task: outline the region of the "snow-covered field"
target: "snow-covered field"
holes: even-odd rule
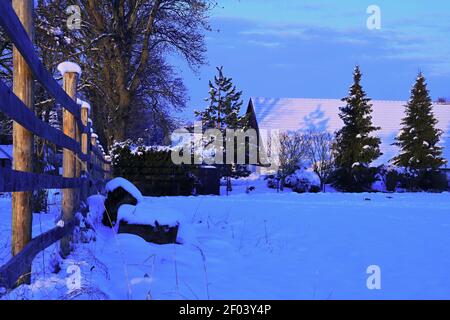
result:
[[[59,274],[51,274],[48,262],[56,246],[50,248],[36,258],[34,264],[35,275],[31,286],[23,286],[6,295],[3,299],[31,298],[60,299],[64,298],[103,299],[360,299],[450,299],[450,194],[342,194],[336,193],[314,194],[277,193],[257,185],[255,193],[241,192],[250,182],[243,182],[228,196],[175,197],[167,198],[144,198],[145,202],[154,203],[178,212],[183,216],[180,233],[183,245],[156,245],[147,243],[138,236],[119,234],[98,224],[96,228],[97,241],[86,244],[78,244],[70,259],[65,261]],[[9,199],[0,199],[0,264],[5,262],[10,219]],[[378,265],[381,269],[381,290],[369,290],[366,285],[368,275],[366,271],[369,265]],[[67,285],[67,267],[80,266],[81,289],[70,292]],[[55,213],[40,218],[35,215],[36,233],[39,229],[39,219],[44,228],[53,226]]]

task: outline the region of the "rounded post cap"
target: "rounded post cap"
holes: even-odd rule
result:
[[[82,73],[81,68],[78,64],[71,62],[67,61],[60,63],[57,67],[57,69],[61,74],[63,77],[65,73],[77,73],[80,77]]]
[[[80,99],[77,98],[77,104],[81,106],[82,109],[87,109],[88,111],[88,115],[90,112],[91,107],[89,103]]]

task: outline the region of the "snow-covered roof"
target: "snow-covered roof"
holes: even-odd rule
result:
[[[306,130],[310,129],[325,130],[333,133],[342,127],[343,123],[339,116],[339,108],[345,105],[340,99],[314,99],[292,98],[267,98],[257,97],[251,99],[259,129],[287,131],[302,129]],[[376,164],[387,163],[397,152],[397,147],[391,145],[398,133],[401,127],[401,121],[404,116],[406,101],[392,101],[372,100],[373,108],[373,124],[382,128],[376,133],[382,140],[382,150],[383,154],[376,162]],[[444,148],[444,156],[450,161],[450,104],[439,104],[435,103],[433,109],[435,116],[438,120],[437,127],[444,131],[441,141],[441,143]]]

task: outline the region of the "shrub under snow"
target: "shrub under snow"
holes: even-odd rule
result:
[[[321,188],[321,183],[320,179],[316,173],[310,169],[300,169],[293,174],[287,177],[285,181],[286,186],[291,188],[295,192],[301,193],[310,192],[320,192]]]

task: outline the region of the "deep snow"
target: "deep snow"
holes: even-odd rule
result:
[[[132,224],[147,225],[151,225],[155,226],[155,220],[161,225],[175,226],[184,221],[183,215],[176,211],[169,209],[166,205],[162,205],[157,201],[142,201],[135,206],[131,205],[125,204],[120,207],[118,211],[117,221],[119,222],[122,220],[128,223]]]
[[[113,231],[100,225],[97,216],[96,231],[97,241],[86,244],[78,244],[73,254],[63,263],[61,272],[57,275],[51,274],[46,262],[46,273],[42,269],[42,254],[37,257],[33,266],[36,273],[31,286],[23,286],[4,297],[4,299],[26,298],[151,299],[403,299],[450,299],[450,194],[342,194],[338,193],[310,194],[281,193],[263,188],[260,181],[240,181],[230,196],[145,198],[144,203],[154,203],[179,213],[184,217],[180,232],[181,245],[151,245],[135,235],[115,235]],[[69,292],[66,283],[67,267],[73,264],[80,266],[82,289]],[[0,199],[0,229],[2,242],[9,237],[10,213],[7,200]],[[369,275],[365,272],[370,265],[378,265],[381,269],[381,290],[369,290],[365,284]],[[256,185],[256,191],[247,194],[243,191],[250,185]],[[56,248],[47,249],[44,259],[48,260]],[[55,220],[46,217],[45,222],[50,228]],[[5,254],[0,251],[0,263],[4,263]],[[95,217],[94,207],[91,214]]]

